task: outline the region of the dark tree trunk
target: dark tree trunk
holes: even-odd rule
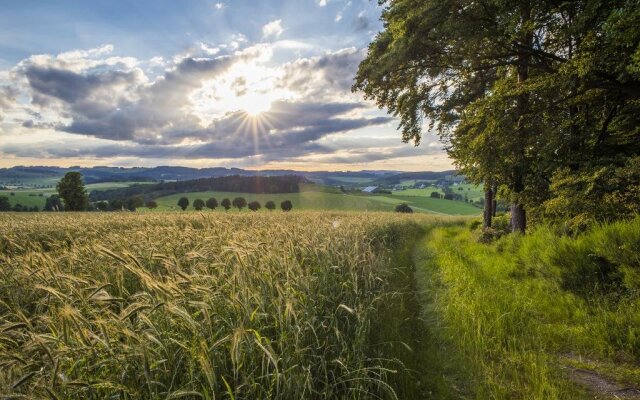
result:
[[[516,111],[518,119],[516,128],[517,136],[516,147],[515,151],[517,156],[513,172],[513,191],[517,197],[525,188],[524,181],[527,164],[525,151],[528,133],[525,118],[529,110],[529,95],[526,91],[518,95],[516,106]],[[521,7],[521,19],[523,28],[521,39],[522,46],[519,51],[517,62],[517,79],[519,87],[524,85],[527,80],[529,75],[530,55],[525,49],[532,48],[533,34],[529,27],[532,18],[531,13],[531,3],[525,2]],[[524,233],[526,229],[526,213],[520,201],[513,201],[511,208],[512,231]]]
[[[485,185],[485,189],[483,221],[483,228],[489,228],[492,226],[493,208],[493,201],[494,203],[493,196],[494,196],[492,187],[489,185]]]
[[[494,185],[492,188],[493,193],[492,212],[492,216],[495,217],[496,217],[497,209],[497,185]]]
[[[514,202],[511,206],[511,215],[512,231],[519,233],[525,233],[526,229],[526,213],[524,209],[520,203]]]

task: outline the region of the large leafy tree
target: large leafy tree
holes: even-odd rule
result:
[[[84,186],[82,175],[78,172],[69,172],[57,183],[57,190],[60,197],[63,201],[65,211],[83,211],[87,209],[88,203],[88,196]]]
[[[456,165],[470,179],[492,191],[500,184],[500,193],[511,200],[513,229],[524,232],[526,225],[526,210],[536,210],[550,196],[549,187],[554,171],[567,167],[575,171],[600,163],[624,163],[625,158],[638,154],[638,111],[640,95],[640,53],[638,46],[640,35],[640,8],[637,0],[534,1],[530,0],[393,0],[380,2],[386,6],[382,18],[386,26],[370,45],[367,57],[360,66],[354,87],[399,118],[403,140],[418,145],[424,130],[433,129],[439,133]]]

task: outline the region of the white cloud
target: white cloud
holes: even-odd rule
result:
[[[214,8],[218,10],[224,9],[227,6],[223,3],[219,2],[214,4]]]
[[[270,22],[263,26],[262,30],[264,38],[271,37],[278,37],[283,33],[283,29],[281,24],[283,20],[279,19]]]
[[[321,7],[323,7],[327,5],[327,0],[318,0],[318,5]]]

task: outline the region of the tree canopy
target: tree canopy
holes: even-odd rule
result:
[[[177,205],[184,211],[186,210],[189,205],[189,199],[186,197],[181,197],[178,201]]]
[[[226,210],[224,211],[228,211],[231,207],[231,201],[227,198],[226,198],[222,200],[220,204]]]
[[[247,202],[245,198],[241,197],[237,197],[233,199],[232,204],[235,207],[240,211],[245,207],[247,206]]]
[[[206,201],[206,207],[212,210],[213,210],[218,206],[218,202],[214,197],[210,198]]]
[[[291,201],[290,200],[286,200],[282,202],[281,203],[281,209],[286,212],[290,211],[293,209],[293,205]]]
[[[204,200],[200,199],[196,199],[193,203],[193,207],[198,211],[200,211],[205,207],[205,203]]]
[[[88,196],[83,183],[82,175],[78,172],[68,172],[58,183],[56,187],[60,197],[64,203],[64,209],[67,211],[83,211],[87,209],[88,203]]]
[[[403,140],[418,145],[424,132],[432,128],[439,134],[456,166],[471,182],[484,183],[488,191],[497,187],[500,197],[510,200],[514,230],[525,231],[527,210],[535,219],[547,216],[544,204],[558,194],[550,189],[565,169],[577,174],[589,169],[610,165],[621,166],[640,152],[640,8],[637,0],[517,1],[495,0],[392,0],[380,2],[386,6],[383,14],[384,30],[376,36],[359,68],[354,87],[398,118]],[[574,210],[564,210],[564,219],[574,214]]]

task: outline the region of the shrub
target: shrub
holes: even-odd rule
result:
[[[248,204],[248,208],[252,211],[256,211],[260,209],[261,207],[260,203],[257,201],[253,201]]]
[[[100,201],[95,204],[96,209],[100,211],[108,211],[109,209],[109,204],[105,201]]]
[[[290,200],[286,200],[282,202],[281,203],[281,209],[286,212],[292,210],[293,206],[292,202]]]
[[[442,197],[440,193],[435,191],[434,191],[432,192],[431,192],[430,196],[431,198],[435,198],[440,199]]]
[[[488,228],[484,228],[478,231],[477,241],[481,243],[489,243],[494,241],[504,236],[509,234],[511,231],[511,226],[510,217],[507,215],[502,215],[492,218],[492,227]]]
[[[151,200],[146,203],[146,207],[150,209],[154,209],[158,207],[158,205],[155,200]]]
[[[63,211],[64,207],[60,198],[58,195],[53,195],[45,199],[45,205],[43,210],[46,211]]]
[[[404,203],[397,205],[395,208],[395,212],[404,213],[413,213],[413,209],[407,204],[405,203]]]
[[[589,226],[597,222],[604,222],[622,219],[629,219],[640,212],[640,156],[628,159],[625,165],[619,166],[614,164],[593,167],[577,172],[566,169],[560,170],[553,175],[550,187],[551,198],[544,203],[541,208],[544,215],[548,220],[554,223],[563,224],[565,229],[569,233],[576,233],[584,230]]]
[[[266,208],[271,211],[275,209],[276,207],[275,202],[273,201],[267,201],[265,204],[265,208]]]

